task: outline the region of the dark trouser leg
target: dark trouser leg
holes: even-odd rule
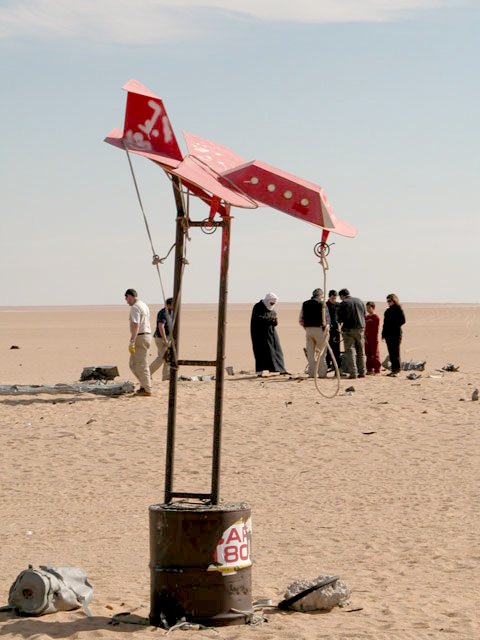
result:
[[[393,338],[387,338],[386,341],[390,359],[391,363],[391,369],[392,373],[397,373],[401,370],[400,361],[400,338],[395,337]]]
[[[355,343],[355,339],[351,331],[344,331],[343,334],[344,347],[345,367],[344,367],[346,372],[352,375],[356,375],[357,373],[354,356]]]
[[[365,338],[363,329],[356,332],[355,346],[356,352],[356,364],[359,375],[365,375]]]

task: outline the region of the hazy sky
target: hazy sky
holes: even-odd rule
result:
[[[111,128],[123,126],[126,94],[120,88],[131,78],[136,78],[163,99],[184,153],[183,129],[230,147],[247,160],[260,159],[324,187],[336,214],[359,229],[355,239],[332,235],[327,287],[348,287],[354,295],[382,301],[393,290],[402,301],[451,302],[480,302],[479,198],[480,150],[480,1],[474,0],[0,0],[0,65],[2,84],[1,204],[0,255],[3,305],[123,304],[125,288],[136,287],[145,301],[158,304],[162,297],[125,153],[102,142]],[[313,250],[321,230],[276,211],[261,207],[253,211],[233,209],[229,301],[252,303],[274,290],[283,302],[304,300],[324,279]],[[133,159],[157,254],[165,255],[175,239],[175,207],[170,183],[161,169],[143,158]],[[195,228],[190,235],[184,292],[185,302],[216,302],[218,289],[220,233],[208,237]],[[166,293],[172,293],[172,255],[162,270]],[[192,202],[191,218],[202,219],[209,214],[205,204]]]

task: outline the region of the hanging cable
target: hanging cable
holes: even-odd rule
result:
[[[138,200],[142,214],[144,222],[151,248],[153,257],[152,262],[156,268],[161,288],[164,305],[166,299],[165,292],[159,266],[159,262],[155,261],[158,255],[154,248],[153,241],[148,222],[145,212],[137,181],[128,148],[124,140],[122,140],[126,153]]]
[[[135,173],[128,149],[127,145],[123,142],[128,161],[137,196],[151,248],[152,252],[152,263],[156,268],[157,273],[161,289],[164,307],[166,308],[166,296],[160,269],[159,266],[170,254],[175,244],[170,249],[165,257],[161,260],[155,249],[147,218],[140,193]],[[173,310],[171,321],[167,313],[167,321],[169,325],[170,343],[175,360],[177,359],[176,346],[173,339],[173,331],[178,311],[178,306],[179,302],[177,300],[177,308]],[[182,204],[183,208],[186,213],[187,222],[184,226],[184,232],[187,238],[190,239],[188,235],[189,203],[189,198],[187,193],[187,205],[185,208],[184,194],[181,188],[181,181],[179,191],[182,198]],[[180,283],[183,281],[183,272],[185,264],[189,264],[186,258],[186,245],[184,242],[184,253],[182,257],[182,269]],[[181,300],[179,294],[178,300]]]
[[[322,324],[325,328],[323,334],[323,338],[320,344],[316,346],[314,362],[314,381],[316,389],[320,395],[328,399],[331,399],[338,395],[340,388],[340,373],[338,365],[332,349],[329,343],[330,326],[326,321],[326,306],[327,278],[327,272],[329,268],[327,257],[331,247],[324,242],[320,242],[314,248],[315,254],[320,258],[319,262],[323,271],[323,288],[324,294],[322,302]],[[335,371],[336,387],[333,394],[326,394],[320,389],[318,381],[318,365],[325,351],[329,352]]]

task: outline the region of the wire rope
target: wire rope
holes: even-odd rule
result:
[[[152,236],[143,204],[135,173],[128,148],[124,140],[123,143],[126,153],[130,169],[136,192],[137,197],[142,214],[153,257],[153,262],[156,268],[161,288],[164,304],[165,304],[166,297],[160,270],[158,264],[155,259],[159,257],[154,247]]]
[[[167,254],[163,259],[159,257],[155,249],[150,228],[143,203],[130,154],[127,146],[123,140],[123,145],[125,149],[140,208],[152,252],[152,263],[156,268],[157,273],[161,289],[164,307],[166,308],[166,296],[161,273],[159,265],[169,256],[175,244],[170,249]],[[167,312],[167,322],[169,326],[169,330],[170,344],[174,355],[174,359],[177,360],[177,352],[175,343],[173,339],[173,330],[178,312],[180,294],[177,301],[177,305],[172,314],[172,319]],[[180,293],[183,280],[183,273],[185,265],[189,262],[186,259],[186,246],[184,242],[184,250],[182,258],[182,268],[180,276]],[[189,198],[187,201],[187,207],[186,209],[181,188],[179,191],[182,198],[182,205],[186,214],[187,222],[189,214],[188,210],[189,204]],[[184,229],[185,236],[189,239],[188,234]],[[188,227],[188,221],[186,226]]]
[[[323,271],[323,288],[324,294],[322,302],[322,323],[325,328],[321,344],[316,346],[314,362],[314,381],[317,392],[323,397],[328,399],[332,399],[339,393],[340,387],[340,374],[339,367],[332,349],[329,343],[329,335],[330,331],[329,326],[326,321],[326,304],[325,300],[327,289],[327,272],[329,268],[328,262],[326,258],[326,250],[325,243],[322,243],[319,253],[320,260],[319,261]],[[328,351],[331,357],[335,372],[336,386],[333,394],[325,394],[320,388],[318,381],[318,365],[325,351]]]

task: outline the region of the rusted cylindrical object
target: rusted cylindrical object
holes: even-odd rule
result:
[[[205,505],[182,503],[153,505],[149,507],[150,520],[151,624],[167,628],[172,626],[181,619],[209,626],[240,624],[248,622],[252,614],[251,585],[251,511],[249,505],[243,503],[216,505]]]

